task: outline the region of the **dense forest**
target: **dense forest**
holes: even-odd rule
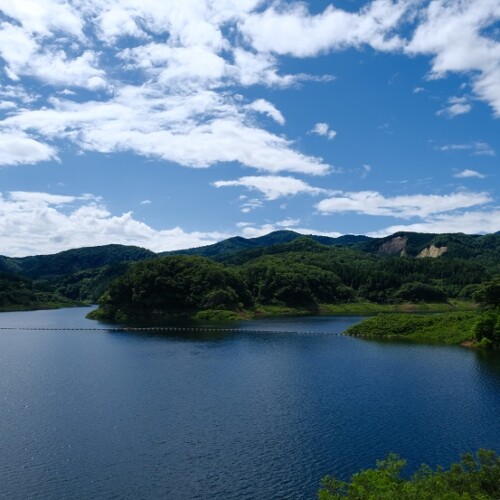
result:
[[[42,286],[42,285],[33,283],[29,278],[23,277],[10,273],[0,273],[0,311],[23,310],[42,308],[60,307],[73,305],[73,301],[70,299]]]
[[[497,263],[484,253],[466,258],[445,256],[426,258],[366,251],[350,246],[325,245],[306,236],[266,247],[247,248],[217,256],[217,261],[194,255],[169,255],[132,265],[126,273],[114,281],[100,300],[100,308],[93,316],[117,320],[130,320],[158,318],[176,313],[191,315],[209,311],[231,311],[237,314],[269,308],[290,308],[313,313],[321,312],[326,304],[343,304],[372,303],[384,305],[408,303],[424,304],[457,301],[471,301],[484,282],[495,277]]]
[[[386,238],[347,235],[339,238],[300,235],[291,231],[278,231],[262,237],[250,239],[234,238],[209,246],[160,255],[141,248],[116,245],[71,250],[57,254],[18,258],[0,257],[0,271],[10,279],[24,284],[17,295],[5,290],[5,306],[15,308],[17,304],[46,304],[48,299],[92,303],[99,301],[100,307],[95,316],[115,320],[125,320],[166,317],[176,314],[203,317],[247,317],[261,312],[282,310],[315,313],[331,310],[325,306],[339,305],[391,307],[403,304],[415,304],[419,307],[431,304],[450,304],[459,308],[472,301],[482,284],[500,274],[500,234],[484,235],[398,233]]]

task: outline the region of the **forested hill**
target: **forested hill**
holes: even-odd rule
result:
[[[293,231],[284,230],[280,231],[276,231],[260,237],[252,238],[234,237],[214,244],[196,248],[174,251],[160,253],[159,255],[197,255],[218,260],[222,260],[231,254],[246,250],[252,250],[266,248],[285,243],[291,242],[304,237],[304,235]],[[328,246],[352,246],[371,241],[372,238],[361,235],[345,235],[335,238],[325,236],[311,235],[306,235],[309,239]]]
[[[52,255],[43,255],[18,258],[0,257],[0,271],[12,277],[14,281],[9,284],[4,280],[4,288],[9,290],[9,303],[14,302],[16,295],[12,293],[12,283],[18,278],[26,289],[38,290],[69,300],[95,302],[109,289],[111,283],[125,274],[133,263],[168,258],[180,264],[179,257],[207,257],[234,272],[239,284],[238,301],[226,301],[232,291],[202,300],[206,307],[219,301],[222,308],[244,303],[306,307],[312,310],[320,304],[360,301],[387,304],[409,301],[444,301],[450,299],[469,299],[478,285],[500,273],[500,233],[486,235],[399,233],[383,238],[349,235],[336,238],[321,236],[306,236],[290,231],[278,231],[262,237],[250,239],[232,238],[213,245],[161,255],[139,247],[116,245],[75,249]],[[190,267],[200,266],[209,272],[203,261],[187,261],[186,284],[197,273]],[[174,264],[159,266],[163,269],[157,277],[161,281],[166,269],[177,269]],[[202,306],[195,299],[191,303],[195,309]],[[157,268],[152,263],[151,276],[155,277]],[[215,293],[218,288],[216,279],[211,290]],[[211,269],[216,277],[221,268]]]
[[[18,258],[0,257],[0,271],[14,273],[36,279],[50,278],[56,276],[63,276],[85,270],[123,262],[135,262],[157,256],[154,252],[140,247],[113,244],[103,246],[74,249],[50,255],[41,255]]]
[[[216,310],[238,312],[261,310],[267,308],[292,308],[311,312],[328,311],[328,305],[349,304],[370,304],[393,305],[405,303],[446,303],[450,301],[471,300],[482,284],[499,273],[499,260],[494,258],[499,249],[494,246],[467,259],[449,256],[442,246],[433,245],[430,237],[421,251],[415,242],[416,250],[412,250],[410,236],[406,240],[411,245],[400,246],[406,235],[397,235],[380,243],[379,247],[369,252],[359,248],[321,244],[307,237],[303,237],[267,247],[258,247],[221,254],[215,260],[193,255],[168,255],[132,265],[126,273],[112,283],[100,301],[101,307],[94,317],[124,320],[139,320],[181,313],[206,318]],[[389,245],[398,246],[398,251],[387,249]],[[416,258],[407,254],[418,251]]]
[[[248,239],[240,237],[231,238],[212,245],[189,249],[169,252],[163,252],[157,255],[197,255],[206,257],[219,261],[224,261],[229,259],[237,253],[252,250],[248,255],[256,255],[260,252],[265,253],[268,249],[277,245],[288,243],[306,237],[310,240],[328,246],[347,247],[376,255],[421,257],[435,257],[444,256],[448,258],[481,259],[490,259],[492,264],[500,259],[500,233],[485,235],[468,235],[461,233],[449,233],[439,234],[427,233],[399,232],[383,238],[373,238],[361,235],[344,235],[336,238],[314,235],[305,235],[290,231],[276,231],[264,236]]]

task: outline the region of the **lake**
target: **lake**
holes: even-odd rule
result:
[[[459,459],[460,453],[484,447],[500,451],[500,353],[476,352],[465,348],[370,341],[338,335],[361,318],[335,317],[293,318],[237,323],[238,328],[273,331],[173,335],[124,332],[71,330],[105,326],[84,318],[88,307],[50,311],[1,313],[0,327],[12,327],[18,330],[0,330],[0,496],[11,499],[39,498],[298,499],[315,498],[322,476],[328,473],[345,479],[360,468],[373,466],[376,459],[395,451],[407,459],[409,472],[422,463],[447,465]],[[28,328],[61,328],[56,331]]]

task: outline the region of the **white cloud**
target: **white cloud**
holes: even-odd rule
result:
[[[394,225],[378,231],[368,233],[368,236],[379,237],[383,237],[399,231],[404,231],[434,233],[462,233],[471,234],[492,233],[500,231],[500,210],[485,210],[483,211],[467,211],[463,213],[455,214],[442,214],[428,218],[424,221],[418,223],[406,225]]]
[[[486,178],[486,176],[477,171],[469,169],[465,169],[453,175],[456,178],[477,178],[482,179]]]
[[[500,42],[485,32],[500,16],[500,9],[496,0],[477,0],[473,2],[453,2],[434,0],[427,4],[410,1],[373,0],[360,9],[349,11],[330,6],[317,14],[310,14],[304,2],[265,2],[254,0],[159,2],[155,0],[91,0],[85,1],[17,0],[0,2],[0,55],[5,63],[3,72],[20,88],[32,88],[32,78],[44,85],[40,102],[32,100],[28,108],[10,106],[17,100],[3,97],[11,115],[0,126],[4,133],[17,134],[19,142],[34,130],[38,141],[62,140],[80,150],[106,152],[128,151],[193,167],[207,167],[220,162],[237,162],[267,173],[290,172],[324,175],[330,168],[322,159],[302,154],[291,139],[271,133],[255,120],[254,112],[264,113],[281,125],[285,121],[281,112],[271,103],[253,95],[250,102],[233,94],[235,86],[264,85],[274,87],[291,86],[305,80],[327,80],[333,77],[280,73],[281,55],[311,57],[334,50],[369,46],[378,51],[403,52],[409,55],[426,54],[433,57],[431,77],[442,77],[448,72],[460,72],[471,76],[474,94],[500,112]],[[452,97],[443,113],[452,117],[470,110],[471,102]],[[315,131],[332,140],[336,133],[326,123],[316,124]],[[55,154],[54,146],[45,145],[45,154],[39,154],[40,161]],[[78,92],[73,102],[60,98]],[[37,161],[35,155],[29,155],[29,162]],[[486,150],[474,154],[490,154]]]
[[[237,102],[223,98],[213,91],[200,91],[195,94],[181,95],[165,95],[157,90],[127,86],[120,89],[113,98],[107,101],[90,101],[82,103],[58,98],[52,98],[52,108],[32,110],[22,110],[0,123],[12,129],[33,130],[49,139],[59,139],[63,137],[75,143],[83,150],[105,152],[131,151],[144,156],[151,156],[191,167],[207,167],[216,163],[236,161],[259,170],[275,173],[285,171],[319,175],[327,173],[330,167],[319,158],[304,155],[294,149],[290,141],[259,128],[242,117]]]
[[[258,190],[269,200],[275,200],[281,197],[295,195],[303,193],[315,195],[328,192],[324,189],[313,187],[299,179],[283,176],[247,176],[236,180],[224,181],[215,181],[213,185],[219,188],[222,187],[241,186],[251,190]]]
[[[33,139],[23,132],[0,132],[0,166],[5,166],[23,164],[31,164],[50,160],[57,159],[56,151],[53,147]]]
[[[0,122],[0,129],[7,127],[12,134],[19,130],[19,137],[30,130],[47,140],[61,139],[72,142],[79,150],[106,152],[128,151],[194,167],[206,167],[219,162],[235,162],[268,172],[286,171],[319,174],[325,173],[330,169],[321,159],[301,154],[289,139],[272,134],[254,122],[253,112],[261,112],[283,125],[284,119],[278,108],[261,98],[250,103],[238,99],[226,90],[236,84],[282,86],[291,85],[310,75],[278,75],[278,60],[271,56],[243,47],[231,33],[237,28],[237,22],[258,6],[259,0],[232,0],[216,3],[199,0],[177,3],[148,0],[117,0],[111,3],[100,0],[68,3],[51,0],[20,0],[0,7],[6,18],[0,25],[0,55],[6,63],[5,70],[12,80],[21,81],[26,77],[33,77],[46,85],[54,87],[52,96],[42,104],[12,112],[8,122]],[[108,93],[91,100],[81,94],[71,102],[60,98],[74,95],[77,87]],[[103,54],[103,42],[108,53]]]
[[[68,56],[66,51],[61,48],[51,47],[47,45],[43,46],[39,43],[38,39],[21,27],[4,22],[0,26],[0,54],[7,64],[8,76],[15,81],[22,76],[33,76],[50,85],[77,86],[93,89],[107,86],[104,79],[105,72],[97,67],[98,63],[97,55],[91,50],[85,50],[79,55],[72,58]],[[98,77],[99,85],[95,85]]]
[[[329,124],[322,122],[319,123],[316,123],[313,128],[313,129],[309,132],[317,135],[326,137],[329,141],[330,140],[334,139],[337,134],[337,132],[331,129],[330,128]]]
[[[301,220],[295,219],[286,219],[284,220],[272,223],[267,223],[262,225],[258,225],[251,223],[238,223],[237,227],[241,228],[241,236],[248,238],[254,238],[266,235],[273,231],[284,230],[291,230],[297,233],[305,235],[320,235],[335,238],[340,236],[344,233],[336,232],[326,232],[308,228],[297,227]]]
[[[438,116],[443,115],[452,118],[459,115],[466,114],[470,112],[472,108],[468,98],[464,97],[450,97],[448,100],[447,106],[436,113]]]
[[[188,232],[178,227],[169,229],[157,230],[135,219],[131,212],[115,216],[109,212],[101,199],[92,195],[72,196],[27,192],[12,192],[0,196],[0,255],[19,256],[53,253],[71,248],[102,245],[112,243],[141,246],[156,251],[163,251],[200,246],[213,243],[231,235],[218,232]]]
[[[250,109],[257,112],[265,114],[273,119],[278,123],[282,125],[286,124],[283,116],[279,110],[273,105],[269,102],[263,99],[259,99],[246,106]]]
[[[4,110],[15,109],[17,106],[18,105],[14,102],[13,101],[1,100],[0,103],[0,110]]]
[[[301,57],[308,57],[332,50],[340,50],[350,47],[359,47],[366,44],[377,50],[396,50],[402,47],[402,39],[390,32],[399,25],[408,8],[406,2],[393,2],[389,0],[373,0],[358,12],[348,12],[329,5],[322,13],[315,15],[309,14],[304,3],[293,3],[289,4],[279,3],[261,12],[248,15],[241,23],[240,28],[258,51]]]
[[[364,179],[368,176],[372,169],[371,165],[365,164],[362,166],[360,178]]]
[[[495,150],[488,144],[482,141],[474,141],[476,142],[457,144],[447,144],[437,148],[442,151],[469,151],[472,155],[477,156],[495,156]]]
[[[143,200],[139,203],[142,205],[150,205],[152,203],[151,200],[145,199],[147,200]]]
[[[492,198],[487,193],[465,192],[459,192],[446,195],[403,195],[392,197],[386,197],[375,191],[362,191],[360,192],[339,192],[336,196],[323,200],[315,206],[323,214],[353,212],[366,215],[381,216],[389,216],[403,218],[419,217],[423,218],[432,215],[466,208],[491,202]]]
[[[485,30],[500,19],[500,4],[495,0],[477,0],[465,2],[450,2],[446,0],[432,0],[420,14],[418,21],[420,21],[410,42],[405,49],[409,55],[425,54],[433,57],[430,78],[441,78],[450,72],[462,73],[472,75],[472,87],[478,97],[490,104],[497,114],[500,114],[500,49],[498,40],[487,35]],[[456,109],[460,111],[460,104]]]
[[[0,82],[0,97],[20,103],[25,105],[29,105],[36,101],[39,97],[38,95],[27,92],[21,85],[2,85]]]
[[[240,209],[242,213],[250,213],[250,212],[262,207],[263,206],[263,202],[261,200],[257,199],[246,199],[245,197],[245,200]]]
[[[83,37],[83,22],[78,12],[68,2],[60,2],[48,0],[16,0],[14,1],[5,1],[1,2],[0,9],[3,13],[20,23],[26,31],[39,34],[45,36],[55,32],[60,32],[70,34],[79,38]]]

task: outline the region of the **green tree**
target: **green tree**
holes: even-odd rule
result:
[[[496,276],[493,280],[483,283],[475,293],[474,292],[473,298],[478,302],[485,307],[496,308],[500,307],[500,276]]]
[[[474,325],[474,332],[475,336],[478,341],[482,341],[484,338],[493,343],[500,342],[500,314],[495,311],[491,310],[486,312],[485,312],[479,316]]]
[[[434,286],[418,282],[414,282],[410,283],[406,283],[402,285],[396,294],[396,298],[406,301],[416,302],[420,301],[431,302],[446,302],[447,297],[444,291]]]
[[[479,450],[475,456],[468,454],[463,455],[460,463],[453,464],[448,471],[438,467],[435,471],[424,465],[409,479],[403,478],[401,474],[406,462],[392,453],[384,460],[377,461],[376,468],[364,470],[353,475],[350,482],[341,481],[328,476],[323,479],[321,488],[317,495],[320,500],[338,500],[342,499],[355,500],[469,500],[473,499],[490,500],[498,500],[500,496],[500,459],[493,451]]]

